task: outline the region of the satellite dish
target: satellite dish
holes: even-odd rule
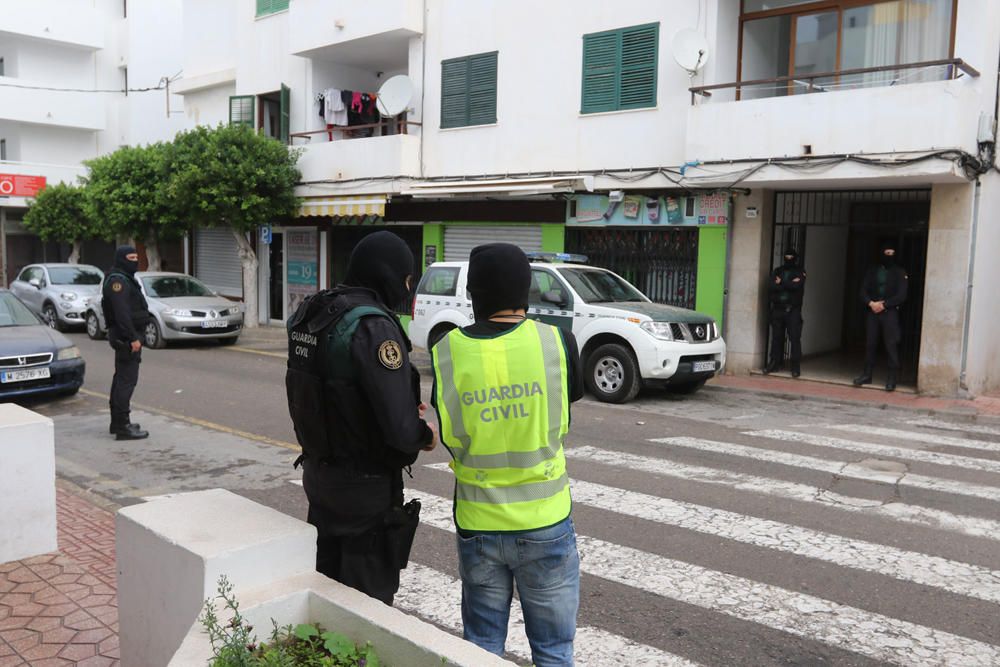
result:
[[[394,117],[405,111],[409,106],[414,94],[414,86],[409,77],[404,75],[398,75],[390,78],[383,84],[377,94],[376,106],[383,117]]]
[[[694,29],[686,28],[677,32],[673,39],[672,50],[675,61],[693,76],[705,65],[709,55],[709,44],[705,37]]]

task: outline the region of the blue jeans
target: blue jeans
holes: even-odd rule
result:
[[[537,667],[573,666],[573,644],[579,600],[579,558],[572,518],[551,527],[526,533],[506,534],[481,534],[467,538],[457,536],[460,574],[463,583],[462,612],[465,639],[497,655],[504,653],[514,583],[516,582],[533,661]]]

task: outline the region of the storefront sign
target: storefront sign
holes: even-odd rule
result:
[[[600,227],[605,226],[689,226],[706,225],[710,226],[727,225],[729,220],[729,196],[723,193],[708,195],[698,195],[692,198],[680,196],[655,197],[627,196],[620,202],[612,202],[607,195],[579,195],[575,197],[575,216],[568,214],[567,225]]]
[[[318,290],[317,229],[292,229],[285,232],[287,248],[286,271],[286,282],[288,297],[288,309],[287,314],[291,315],[306,298]]]
[[[0,174],[0,196],[29,197],[33,197],[46,186],[46,178],[42,176],[35,176],[12,174]]]

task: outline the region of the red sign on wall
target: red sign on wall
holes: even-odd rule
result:
[[[46,186],[46,178],[42,176],[35,176],[12,174],[4,174],[0,173],[0,196],[33,197]]]

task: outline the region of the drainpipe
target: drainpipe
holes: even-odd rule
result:
[[[969,265],[967,279],[967,290],[965,302],[965,308],[959,382],[960,389],[968,393],[967,376],[966,378],[970,330],[971,310],[975,261],[981,193],[981,180],[977,178],[975,185],[975,190],[972,217],[972,222]]]
[[[6,208],[0,205],[0,268],[0,286],[7,289],[7,276],[8,266],[7,261],[6,216]]]
[[[729,322],[728,311],[730,278],[733,247],[736,205],[736,197],[731,193],[729,199],[730,210],[729,223],[726,235],[726,255],[724,273],[723,312],[723,319],[721,335],[723,339],[727,339]]]

